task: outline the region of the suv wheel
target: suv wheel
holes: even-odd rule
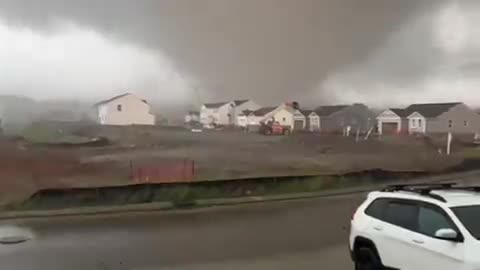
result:
[[[356,251],[355,258],[356,256],[355,265],[355,270],[379,270],[383,269],[382,265],[380,260],[376,254],[373,250],[367,247],[361,247]]]

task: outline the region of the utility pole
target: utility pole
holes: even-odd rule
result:
[[[450,131],[447,136],[447,147],[446,151],[447,155],[450,155],[451,153],[451,148],[452,138],[452,134]]]

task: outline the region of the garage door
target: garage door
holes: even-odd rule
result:
[[[397,134],[398,128],[398,123],[383,123],[382,126],[382,134],[386,135],[390,135]]]
[[[294,123],[294,129],[296,130],[300,130],[304,128],[304,121],[302,120],[295,120]]]

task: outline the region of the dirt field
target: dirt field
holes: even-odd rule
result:
[[[275,136],[266,136],[238,131],[205,131],[201,133],[194,133],[181,128],[155,127],[108,127],[48,124],[35,127],[43,131],[29,129],[30,134],[42,134],[42,139],[47,138],[48,145],[39,144],[39,139],[19,140],[5,139],[1,142],[0,159],[0,174],[2,194],[0,201],[46,187],[80,187],[87,186],[120,185],[131,183],[131,166],[146,164],[154,166],[174,161],[194,160],[196,168],[194,181],[268,176],[318,174],[335,174],[375,169],[398,171],[440,171],[460,163],[463,158],[456,156],[447,157],[438,153],[442,138],[437,142],[413,137],[392,137],[379,139],[374,137],[356,142],[354,137],[324,136],[317,134],[296,134],[287,137]],[[77,142],[81,138],[107,137],[112,144],[102,147],[55,147],[55,141],[64,142],[73,136]]]

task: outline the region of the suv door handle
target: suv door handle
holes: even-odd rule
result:
[[[381,226],[374,226],[373,229],[377,231],[383,231],[383,227]]]
[[[424,241],[413,239],[415,240],[412,240],[413,243],[418,244],[424,244]]]

